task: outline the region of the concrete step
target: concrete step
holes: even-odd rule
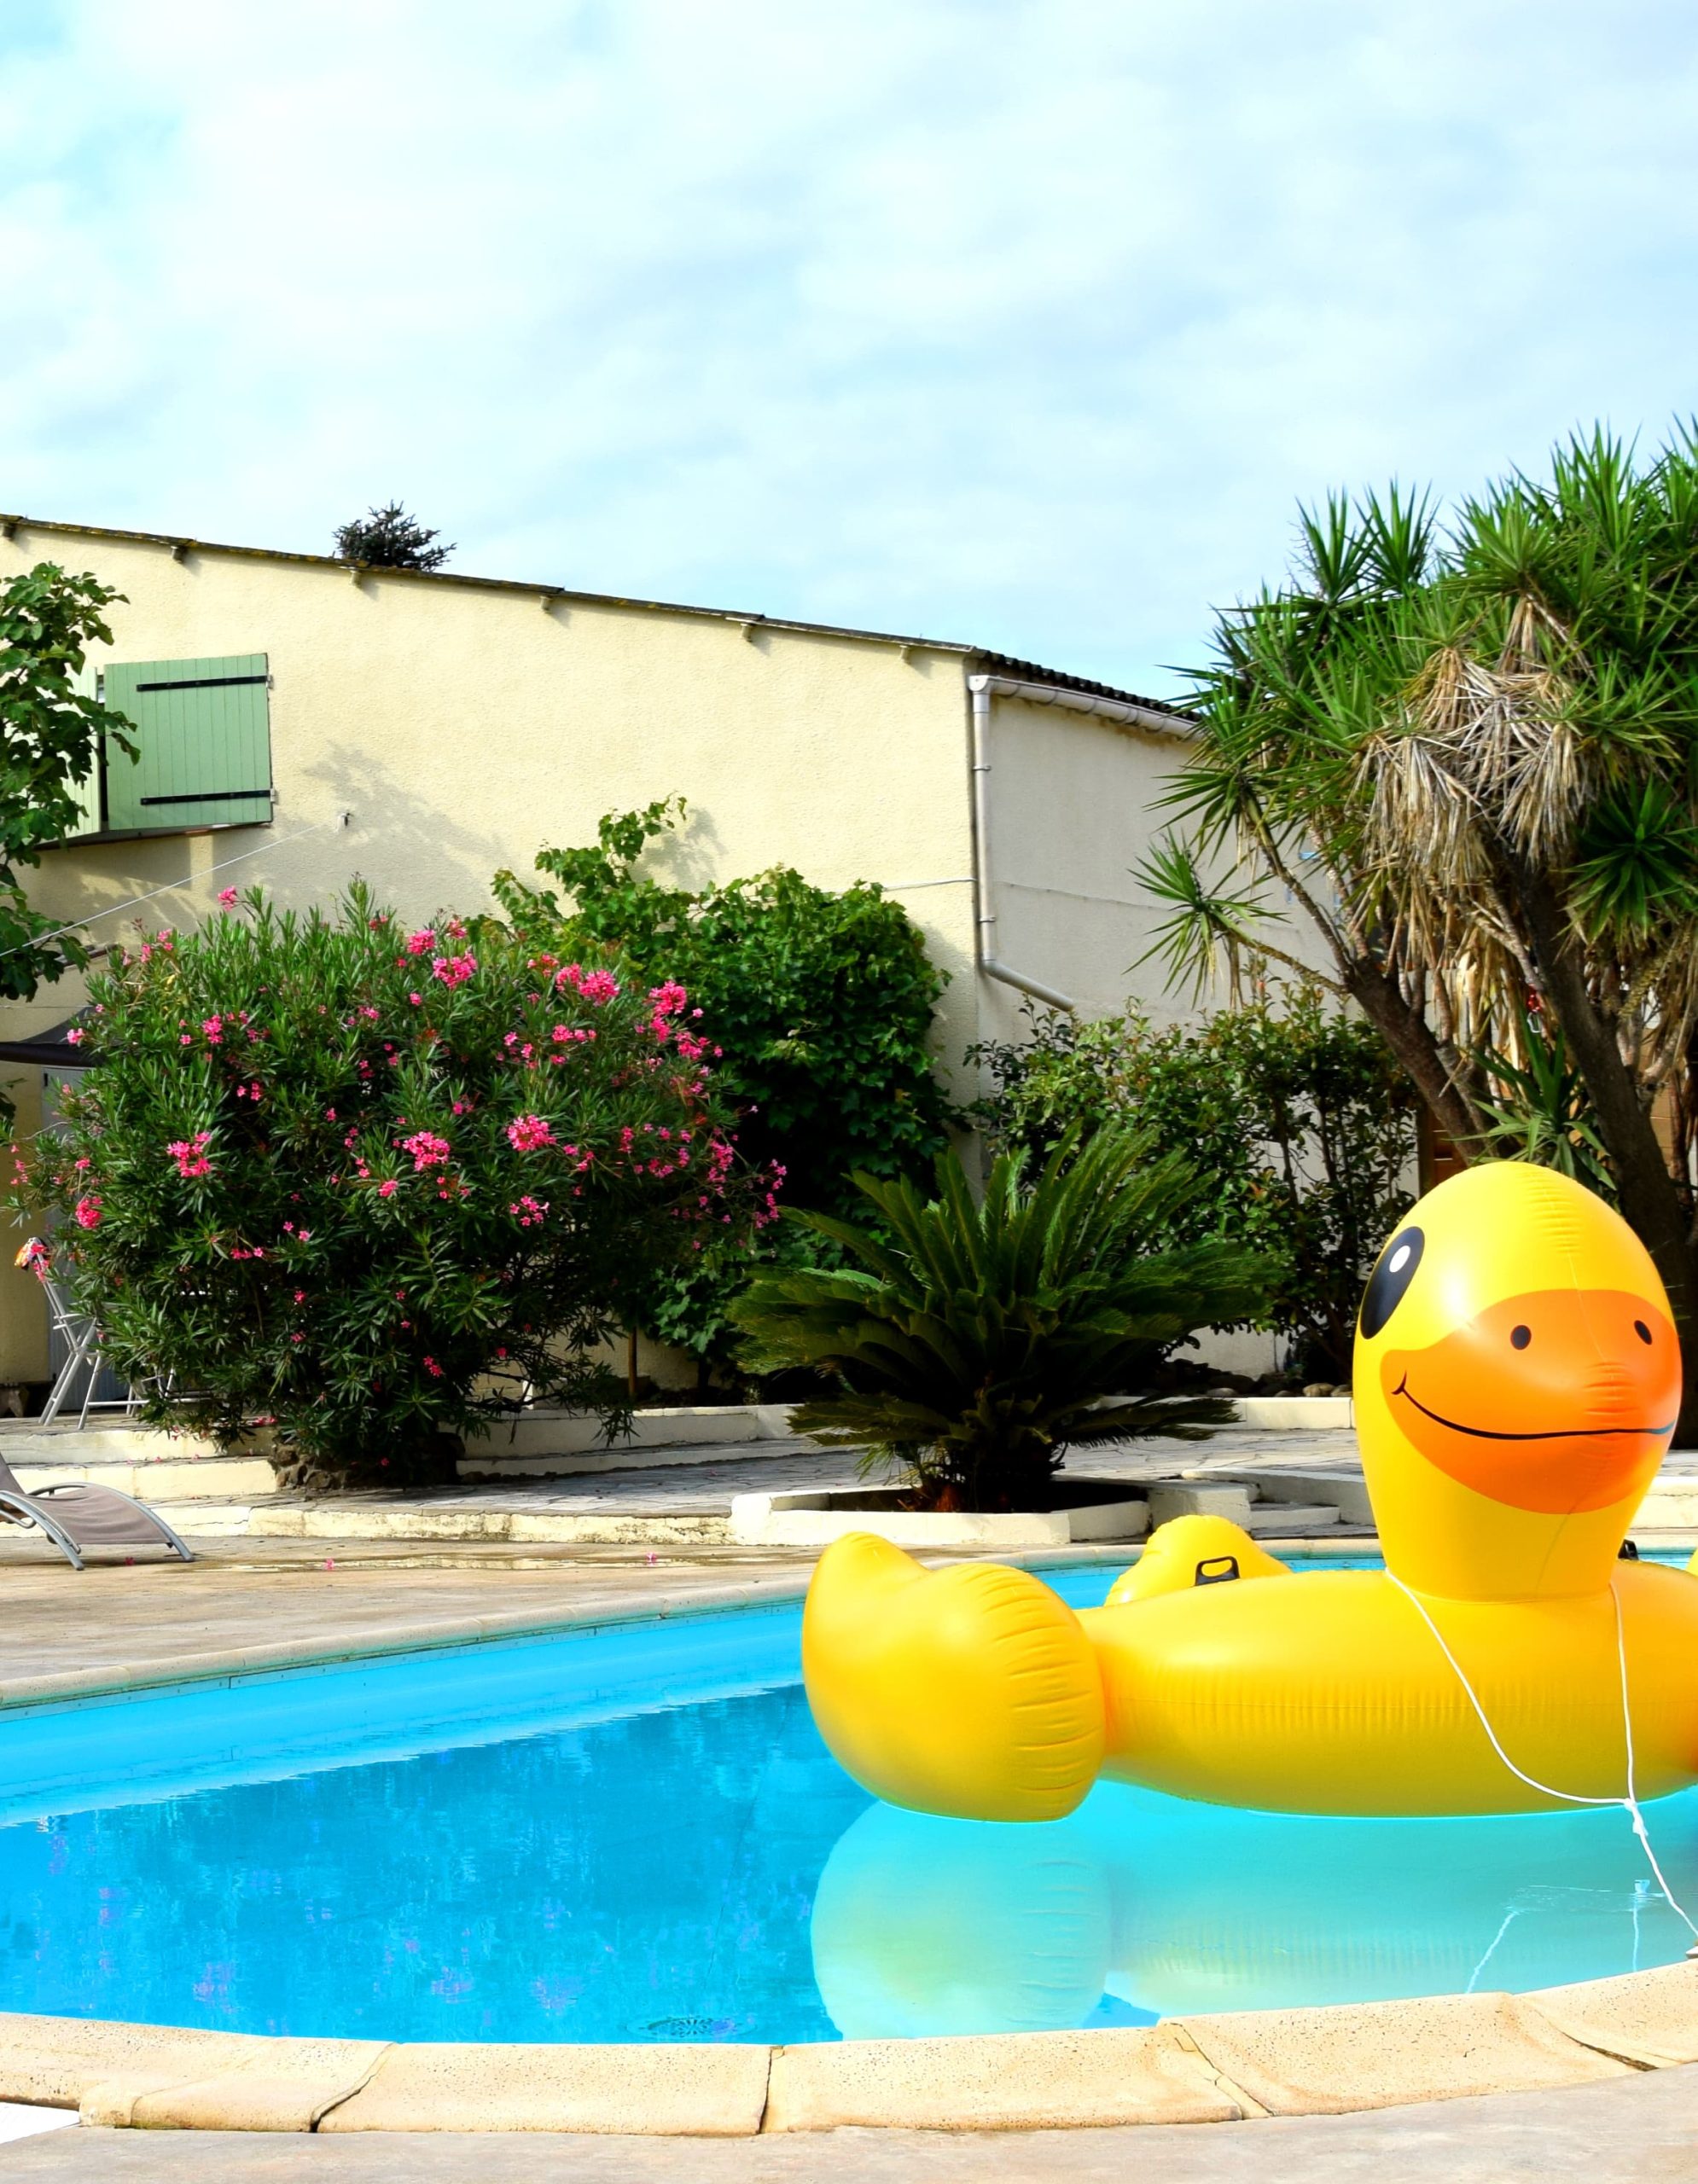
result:
[[[15,1468],[24,1462],[124,1461],[136,1464],[216,1457],[220,1453],[212,1440],[188,1433],[175,1434],[127,1420],[80,1427],[73,1423],[44,1426],[33,1420],[0,1421],[0,1452]]]
[[[1293,1468],[1247,1468],[1228,1473],[1210,1472],[1205,1475],[1209,1481],[1229,1481],[1242,1485],[1257,1502],[1295,1502],[1332,1505],[1341,1520],[1352,1525],[1372,1525],[1374,1519],[1364,1476],[1360,1471],[1326,1467]]]
[[[1275,1431],[1348,1430],[1353,1424],[1353,1402],[1350,1397],[1242,1397],[1233,1399],[1236,1425]]]
[[[35,1492],[46,1486],[79,1483],[108,1486],[145,1502],[172,1505],[202,1501],[226,1502],[274,1494],[276,1485],[270,1464],[260,1457],[207,1455],[203,1457],[151,1454],[142,1461],[128,1456],[64,1461],[23,1456],[7,1448],[3,1451],[25,1492]]]
[[[1255,1538],[1300,1538],[1339,1526],[1341,1513],[1336,1505],[1271,1502],[1253,1504],[1245,1529]]]
[[[442,1503],[397,1503],[349,1499],[309,1502],[276,1502],[253,1507],[242,1531],[253,1539],[473,1541],[632,1545],[729,1542],[732,1536],[729,1513],[567,1513]]]

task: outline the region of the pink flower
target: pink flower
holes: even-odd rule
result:
[[[399,1188],[398,1182],[392,1179],[382,1182],[378,1187],[378,1195],[386,1199],[393,1195]]]
[[[432,1357],[427,1356],[423,1358],[422,1362],[427,1370],[434,1377],[439,1378],[443,1377],[443,1368]]]
[[[102,1218],[102,1199],[97,1194],[87,1194],[79,1199],[73,1209],[73,1217],[79,1225],[85,1230],[93,1230],[100,1225]]]
[[[80,1044],[84,1039],[84,1034],[80,1029],[73,1028],[67,1032],[67,1043],[73,1045]]]
[[[191,1138],[171,1142],[166,1148],[167,1156],[176,1159],[179,1178],[189,1180],[212,1174],[213,1166],[205,1153],[205,1148],[211,1140],[211,1132],[200,1132]]]
[[[429,952],[435,945],[437,937],[433,929],[425,928],[409,935],[404,943],[406,954],[416,956]]]
[[[230,886],[218,891],[218,899],[222,908],[227,911],[234,908],[238,899],[238,890],[234,886]]]
[[[568,965],[558,973],[555,982],[557,988],[571,987],[584,999],[599,1006],[617,998],[620,990],[618,982],[610,973],[598,970],[585,973],[579,964]]]
[[[687,990],[675,981],[668,980],[649,991],[648,998],[654,1005],[656,1016],[664,1018],[677,1014],[687,1005],[689,997]]]
[[[410,992],[409,998],[410,1004],[416,1007],[421,1006],[422,998],[422,994],[416,990]]]
[[[474,975],[478,967],[476,958],[468,952],[448,958],[439,956],[433,959],[432,967],[433,977],[451,988],[467,981]]]
[[[448,1141],[429,1131],[420,1130],[401,1141],[401,1149],[412,1154],[416,1170],[421,1172],[445,1163],[451,1155],[451,1148]]]
[[[222,1043],[224,1028],[222,1017],[215,1014],[202,1021],[201,1028],[209,1044],[217,1045]]]
[[[509,1205],[509,1214],[517,1217],[521,1228],[540,1225],[550,1210],[547,1202],[539,1201],[532,1195],[526,1194],[517,1201]]]
[[[547,1120],[533,1114],[526,1114],[506,1126],[506,1136],[515,1150],[528,1152],[551,1145],[554,1141],[551,1126]]]

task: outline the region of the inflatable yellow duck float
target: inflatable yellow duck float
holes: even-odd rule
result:
[[[1161,1528],[1098,1609],[1076,1613],[1032,1574],[977,1562],[931,1572],[882,1539],[851,1535],[822,1556],[806,1603],[802,1652],[808,1697],[825,1743],[852,1776],[887,1801],[937,1815],[1040,1821],[1071,1813],[1101,1774],[1192,1799],[1296,1813],[1405,1815],[1506,1812],[1658,1797],[1698,1780],[1698,1577],[1620,1555],[1630,1524],[1666,1450],[1680,1407],[1680,1357],[1667,1300],[1649,1257],[1620,1217],[1574,1182],[1533,1165],[1492,1162],[1468,1170],[1427,1194],[1382,1252],[1364,1293],[1354,1352],[1355,1417],[1386,1569],[1294,1573],[1223,1519],[1189,1516]]]

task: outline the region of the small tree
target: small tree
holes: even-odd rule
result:
[[[682,798],[602,819],[596,846],[542,851],[537,867],[562,885],[569,901],[501,873],[494,886],[515,928],[533,944],[574,953],[610,950],[650,975],[666,969],[689,989],[703,1033],[714,1042],[718,1089],[740,1112],[739,1143],[752,1163],[782,1169],[786,1202],[846,1217],[861,1204],[851,1171],[886,1178],[926,1173],[947,1141],[945,1101],[931,1070],[928,1036],[944,979],[927,959],[922,937],[902,908],[872,884],[828,892],[787,867],[695,892],[663,885],[637,868],[647,845],[686,818]],[[658,1275],[641,1303],[643,1330],[710,1362],[730,1363],[736,1338],[729,1307],[750,1272],[747,1250],[724,1247]],[[804,1264],[835,1253],[823,1235],[788,1224],[760,1239],[760,1257]]]
[[[337,554],[340,559],[370,567],[411,569],[429,572],[440,567],[455,549],[452,543],[439,547],[432,543],[440,534],[437,530],[425,528],[407,514],[398,500],[369,510],[367,516],[341,526],[335,532]]]
[[[759,1369],[805,1367],[832,1375],[840,1391],[795,1408],[792,1423],[824,1444],[861,1449],[871,1462],[898,1462],[914,1475],[920,1507],[973,1510],[1045,1509],[1068,1445],[1158,1434],[1189,1436],[1230,1415],[1223,1403],[1148,1393],[1148,1375],[1192,1327],[1247,1318],[1263,1310],[1265,1268],[1251,1255],[1218,1240],[1160,1250],[1180,1205],[1201,1188],[1198,1175],[1178,1158],[1153,1159],[1148,1137],[1104,1130],[1080,1150],[1067,1137],[1032,1182],[1020,1157],[998,1158],[978,1201],[957,1157],[939,1157],[933,1200],[908,1182],[855,1178],[880,1223],[876,1230],[811,1213],[791,1217],[835,1242],[850,1262],[840,1269],[760,1270],[733,1311],[748,1334],[750,1362]]]
[[[337,917],[279,915],[256,892],[248,917],[224,915],[195,937],[157,936],[93,981],[92,1066],[66,1101],[67,1126],[20,1159],[15,1204],[59,1215],[55,1259],[125,1377],[167,1376],[147,1400],[150,1419],[205,1430],[226,1444],[254,1426],[275,1424],[285,1480],[399,1484],[447,1473],[460,1436],[534,1394],[599,1409],[612,1432],[621,1422],[623,1392],[592,1353],[627,1316],[626,1298],[655,1263],[692,1257],[709,1230],[736,1234],[745,1223],[730,1141],[681,986],[643,984],[525,949],[500,930],[445,921],[407,935],[357,889]]]
[[[133,753],[125,720],[98,702],[84,676],[88,647],[112,640],[104,610],[121,595],[89,575],[73,575],[45,562],[0,587],[0,996],[22,1000],[89,960],[80,938],[28,906],[16,868],[38,863],[41,848],[62,839],[84,820],[79,788],[95,772],[104,737]]]
[[[1299,915],[1319,942],[1334,987],[1358,1004],[1404,1063],[1439,1124],[1471,1159],[1501,1149],[1503,1112],[1527,1090],[1492,1067],[1493,1053],[1529,1076],[1547,1065],[1524,1043],[1530,999],[1579,1083],[1621,1209],[1657,1263],[1680,1332],[1687,1394],[1679,1433],[1698,1431],[1698,437],[1688,428],[1647,462],[1601,431],[1556,450],[1546,478],[1512,475],[1463,503],[1445,536],[1429,506],[1393,491],[1305,515],[1293,577],[1219,618],[1213,662],[1197,677],[1198,737],[1170,800],[1189,831],[1144,863],[1142,877],[1169,909],[1162,941],[1176,977],[1197,978],[1224,952],[1278,952],[1268,912]],[[1237,851],[1262,884],[1222,883],[1222,851]],[[1664,1093],[1677,1157],[1666,1156],[1651,1111]],[[1567,1130],[1530,1138],[1552,1149],[1573,1140]]]

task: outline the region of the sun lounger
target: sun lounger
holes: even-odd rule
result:
[[[83,1549],[92,1548],[164,1547],[187,1560],[194,1560],[188,1548],[161,1519],[141,1503],[115,1489],[82,1482],[70,1482],[25,1492],[3,1456],[0,1456],[0,1519],[34,1524],[64,1553],[75,1569],[84,1568]]]

